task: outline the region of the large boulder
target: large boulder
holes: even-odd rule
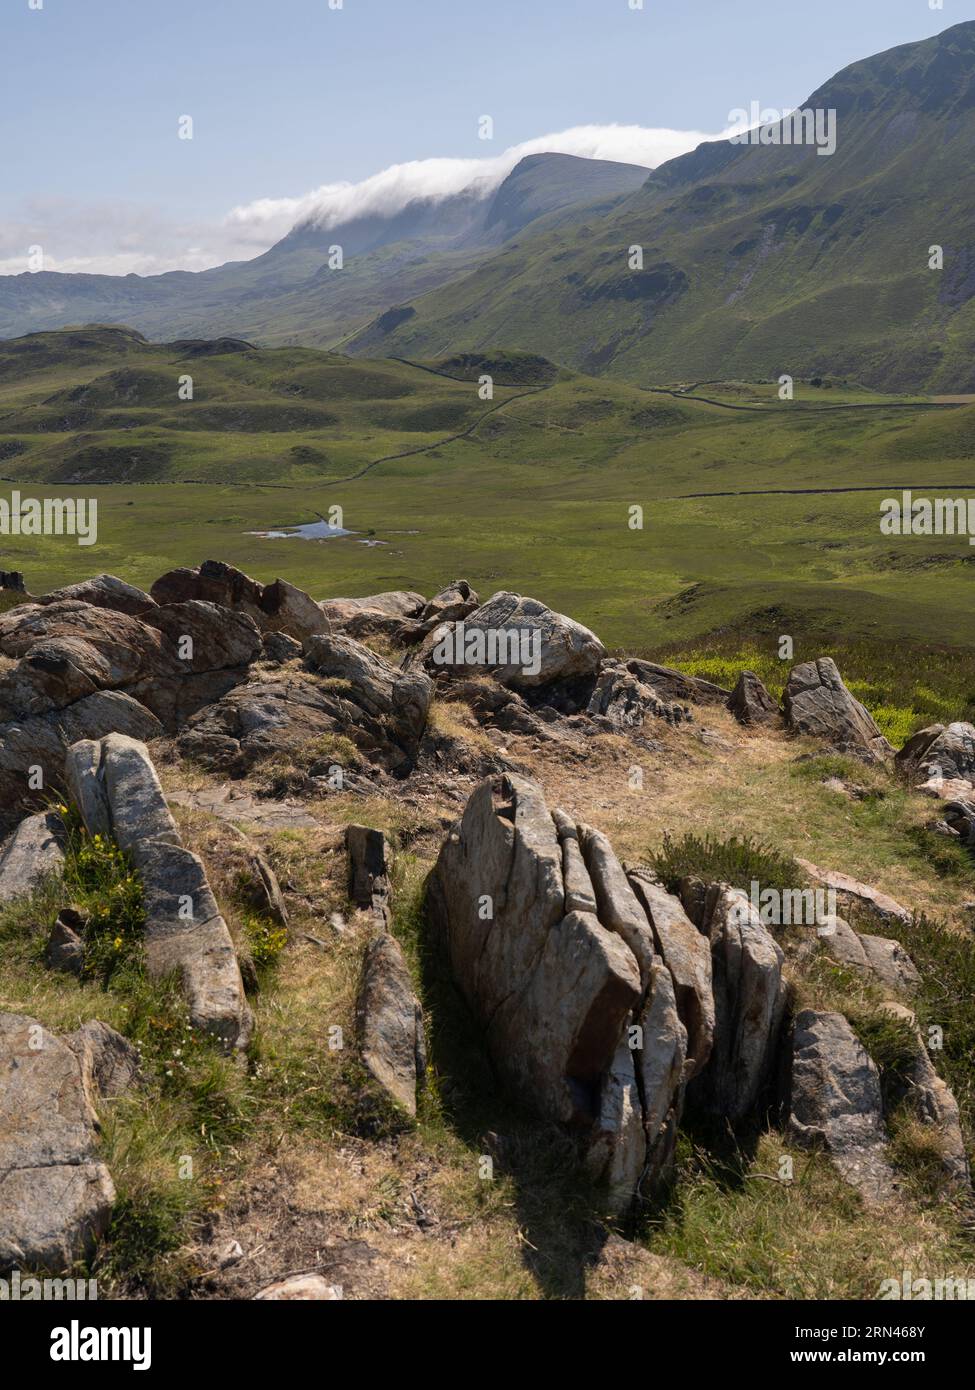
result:
[[[668,723],[678,724],[691,717],[688,709],[679,703],[662,700],[655,689],[640,679],[633,669],[637,662],[609,661],[602,662],[587,707],[587,712],[591,717],[603,721],[611,731],[639,730],[648,716],[665,719]]]
[[[389,591],[359,598],[339,597],[321,601],[319,607],[335,629],[345,629],[358,615],[366,614],[378,615],[400,621],[418,617],[426,602],[424,595],[411,591]]]
[[[881,761],[893,754],[893,748],[882,734],[867,710],[848,691],[833,660],[828,657],[798,664],[791,670],[784,694],[783,703],[787,726],[795,732],[810,736],[837,751],[854,755],[870,762]]]
[[[183,847],[146,746],[122,735],[111,734],[96,743],[86,739],[73,746],[67,755],[66,778],[89,834],[109,833],[129,856],[141,876],[146,917],[144,943],[147,968],[157,978],[177,972],[188,1000],[191,1023],[220,1039],[229,1048],[243,1048],[249,1040],[253,1020],[245,1000],[242,980],[230,933],[213,896],[201,859]]]
[[[912,735],[896,755],[896,765],[914,780],[927,781],[934,779],[947,782],[956,781],[975,783],[975,727],[971,723],[959,721],[948,725],[934,724]]]
[[[324,767],[343,761],[341,754],[328,748],[339,737],[350,742],[365,759],[396,776],[406,775],[414,766],[434,686],[422,671],[402,671],[352,639],[337,635],[313,637],[307,645],[307,670],[268,674],[238,686],[191,718],[179,739],[180,751],[212,769],[241,775],[263,759],[286,755],[297,765],[310,758],[312,765],[324,758]]]
[[[171,730],[199,707],[218,697],[244,677],[248,665],[262,652],[260,635],[251,618],[204,602],[187,602],[163,608],[153,606],[140,617],[71,600],[46,605],[25,605],[0,616],[0,651],[17,662],[0,680],[0,722],[55,712],[99,690],[125,691],[153,712]]]
[[[144,591],[110,574],[101,574],[90,579],[59,588],[39,598],[37,602],[45,605],[67,601],[79,601],[92,606],[137,616],[156,606],[155,601]]]
[[[887,1156],[879,1071],[842,1014],[804,1010],[797,1015],[791,1042],[791,1066],[787,1112],[789,1134],[803,1147],[824,1148],[841,1175],[869,1201],[889,1200],[896,1188]]]
[[[459,676],[491,672],[501,683],[516,689],[528,689],[575,677],[594,677],[606,652],[603,645],[590,630],[532,598],[501,591],[456,624],[442,623],[431,630],[421,651],[428,671]]]
[[[685,907],[710,942],[714,1009],[714,1033],[710,1058],[692,1086],[689,1096],[705,1112],[725,1117],[735,1124],[757,1110],[772,1079],[789,990],[783,977],[784,954],[761,921],[759,913],[743,892],[720,883],[710,885],[702,897],[681,887]]]
[[[98,691],[54,712],[0,726],[0,823],[19,819],[19,807],[63,785],[66,749],[78,740],[95,739],[116,731],[144,740],[159,738],[164,731],[160,721],[147,709],[124,692]]]
[[[711,682],[650,661],[631,659],[627,664],[628,669],[644,683],[652,687],[663,701],[712,705],[726,705],[731,692]]]
[[[743,726],[759,726],[775,723],[779,717],[778,705],[758,676],[751,671],[742,670],[727,703],[729,710]]]
[[[29,1017],[4,1012],[0,1017],[0,1268],[40,1268],[58,1273],[91,1254],[96,1240],[107,1228],[116,1194],[109,1173],[97,1152],[98,1125],[91,1057],[83,1051],[77,1052]]]
[[[568,1124],[579,1134],[587,1170],[606,1187],[613,1207],[627,1206],[642,1180],[651,1186],[669,1174],[686,1073],[687,1033],[678,1013],[673,978],[654,948],[653,930],[605,836],[558,811],[550,813],[538,786],[511,774],[481,783],[445,842],[427,887],[432,922],[443,938],[455,980],[485,1032],[485,1041],[500,1072],[529,1105],[546,1117]]]
[[[414,993],[411,976],[398,942],[390,933],[383,932],[372,940],[366,949],[356,1007],[356,1024],[362,1062],[372,1077],[411,1119],[416,1117],[418,1087],[424,1080],[426,1056],[422,1011]]]
[[[160,605],[200,600],[243,613],[251,617],[261,631],[281,631],[303,642],[314,634],[329,631],[329,620],[318,604],[304,591],[280,578],[265,586],[232,566],[208,559],[195,569],[177,567],[162,576],[152,585],[151,596]]]
[[[58,816],[52,813],[41,812],[24,819],[0,847],[0,904],[31,895],[48,879],[60,875],[64,862],[64,826]]]

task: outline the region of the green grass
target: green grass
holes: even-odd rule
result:
[[[748,893],[753,882],[759,883],[762,889],[801,889],[806,886],[804,876],[792,857],[747,836],[721,840],[709,834],[702,837],[689,833],[678,841],[666,834],[661,850],[649,856],[649,864],[669,892],[676,893],[683,877],[698,877],[707,882],[723,882]]]

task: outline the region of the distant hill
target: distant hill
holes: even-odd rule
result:
[[[151,277],[66,274],[47,272],[0,277],[0,336],[12,336],[79,323],[124,323],[156,339],[195,335],[235,334],[269,343],[296,341],[329,347],[395,303],[426,291],[465,272],[486,253],[535,223],[562,225],[581,215],[604,214],[647,179],[646,167],[553,154],[540,154],[524,158],[494,192],[466,192],[450,198],[415,200],[391,217],[373,215],[326,228],[306,220],[260,257],[198,273],[176,272]],[[329,249],[336,244],[342,246],[346,263],[341,271],[329,269]]]
[[[658,168],[638,191],[605,215],[533,235],[531,229],[469,273],[401,306],[398,322],[375,323],[350,342],[348,350],[409,355],[482,350],[499,340],[585,370],[635,381],[834,374],[889,389],[975,390],[975,24],[969,21],[923,42],[900,47],[849,67],[808,98],[808,108],[836,108],[839,145],[829,158],[808,146],[709,143]],[[643,271],[629,270],[627,256],[631,245],[643,246]],[[929,247],[944,248],[944,270],[929,270]]]

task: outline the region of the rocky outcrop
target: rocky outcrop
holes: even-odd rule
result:
[[[885,1201],[895,1194],[894,1177],[887,1158],[880,1079],[877,1069],[843,1014],[804,1010],[797,1015],[791,1043],[791,1064],[788,1107],[788,1130],[795,1142],[804,1147],[824,1147],[840,1174],[870,1202]]]
[[[136,616],[155,606],[155,601],[144,591],[112,575],[102,574],[90,579],[59,588],[38,599],[38,603],[46,605],[69,601],[77,601],[96,607]]]
[[[790,673],[783,699],[786,724],[792,730],[815,739],[837,751],[854,755],[868,762],[882,761],[894,752],[865,708],[848,691],[833,660],[828,657],[794,666]]]
[[[432,674],[459,677],[490,673],[501,683],[516,689],[531,689],[574,677],[595,676],[605,653],[602,643],[590,630],[532,598],[501,591],[461,620],[463,626],[444,622],[431,629],[420,651],[427,670]]]
[[[398,941],[386,931],[372,939],[366,949],[356,1007],[356,1024],[361,1060],[372,1077],[411,1119],[416,1117],[418,1086],[422,1086],[426,1069],[426,1053],[422,1009],[414,994],[411,976]]]
[[[40,1268],[56,1272],[91,1254],[96,1240],[107,1228],[116,1194],[109,1173],[97,1152],[98,1122],[95,1107],[95,1087],[91,1057],[82,1050],[77,1052],[28,1016],[0,1013],[0,1268]]]
[[[933,778],[946,782],[955,781],[975,784],[975,725],[959,721],[946,725],[936,724],[928,727],[911,736],[896,755],[896,763],[899,769],[913,780],[925,782]]]
[[[687,1034],[687,1066],[684,1079],[688,1081],[703,1070],[711,1054],[714,1036],[715,1020],[710,942],[690,920],[680,901],[666,890],[649,869],[627,869],[629,882],[652,927],[655,947],[673,978],[677,1010]]]
[[[381,926],[387,927],[390,919],[390,887],[385,838],[381,831],[360,825],[347,825],[345,837],[348,865],[349,895],[352,902],[360,909],[370,911]]]
[[[779,717],[779,707],[759,677],[751,671],[743,670],[740,674],[726,706],[741,725],[748,726],[759,726],[775,723]]]
[[[281,578],[265,586],[223,562],[208,560],[195,569],[175,568],[162,576],[152,585],[151,596],[159,606],[199,600],[248,615],[261,631],[281,631],[302,642],[315,634],[329,631],[329,621],[322,609],[307,593]]]
[[[963,1197],[971,1192],[971,1177],[958,1106],[952,1091],[936,1071],[925,1044],[915,1016],[909,1008],[897,1002],[886,1002],[884,1009],[903,1022],[912,1032],[916,1043],[916,1051],[895,1089],[894,1099],[903,1101],[924,1125],[932,1127],[937,1132],[942,1165],[949,1188]]]
[[[664,702],[652,687],[644,683],[629,667],[639,664],[619,661],[604,661],[601,666],[587,708],[587,714],[602,722],[613,732],[641,728],[647,717],[661,718],[672,724],[679,724],[692,718],[690,710],[677,702]]]
[[[613,1206],[626,1207],[643,1181],[647,1186],[668,1176],[685,1080],[687,1033],[678,1013],[673,978],[654,948],[653,930],[605,836],[558,811],[551,814],[537,785],[513,775],[483,781],[445,842],[427,888],[432,922],[443,937],[454,977],[485,1032],[486,1043],[500,1072],[534,1109],[578,1132],[588,1172],[606,1186]]]
[[[192,1024],[219,1038],[227,1047],[244,1047],[249,1039],[252,1022],[230,933],[213,897],[201,859],[183,847],[145,746],[123,735],[111,734],[95,745],[89,740],[73,747],[68,754],[67,780],[89,833],[111,833],[141,875],[146,919],[144,940],[147,969],[156,977],[177,971],[183,983]]]
[[[340,636],[316,636],[306,645],[308,670],[290,670],[249,680],[191,718],[179,738],[180,751],[210,769],[241,775],[263,759],[286,756],[294,763],[310,760],[312,774],[319,763],[322,776],[346,759],[334,747],[337,736],[349,741],[363,758],[395,776],[405,776],[414,766],[433,690],[432,681],[420,671],[402,671],[354,640]]]
[[[66,1044],[89,1065],[97,1092],[104,1099],[115,1099],[143,1083],[140,1052],[131,1042],[105,1022],[96,1019],[88,1021],[65,1039]]]
[[[64,861],[63,847],[65,835],[63,823],[56,814],[42,812],[24,819],[0,847],[0,904],[31,895],[47,880],[60,875]]]
[[[712,705],[726,705],[731,692],[713,683],[649,661],[634,659],[627,662],[627,668],[643,682],[653,688],[661,700],[673,702]]]
[[[123,692],[100,691],[76,701],[62,710],[0,726],[0,823],[9,824],[20,820],[24,803],[45,795],[63,783],[66,748],[79,740],[97,739],[115,730],[146,741],[157,738],[165,732],[158,719],[139,702]]]
[[[453,623],[466,617],[477,609],[480,601],[477,594],[466,580],[456,580],[426,603],[412,621],[403,622],[395,632],[396,639],[407,646],[422,641],[425,636],[441,624],[449,622]]]
[[[915,993],[921,983],[921,978],[909,954],[898,941],[864,933],[859,936],[860,943],[864,951],[870,971],[880,984],[898,993],[910,996]]]
[[[392,624],[391,629],[405,620],[418,618],[426,602],[423,595],[410,591],[391,591],[359,598],[334,598],[321,601],[319,606],[330,623],[329,631],[349,631],[351,626],[361,619],[367,622],[371,619],[387,620]]]
[[[251,618],[200,601],[150,609],[140,617],[71,600],[46,605],[26,604],[0,617],[0,651],[17,662],[0,680],[0,721],[42,716],[61,710],[98,691],[124,691],[157,716],[170,731],[202,705],[217,698],[244,676],[248,664],[261,653],[260,636]]]
[[[710,885],[702,895],[682,885],[682,898],[689,915],[710,943],[714,1008],[713,1042],[709,1060],[692,1086],[688,1099],[705,1112],[726,1117],[734,1124],[754,1112],[763,1100],[773,1074],[788,991],[783,975],[784,954],[761,921],[760,916],[743,892],[721,883]]]
[[[840,872],[822,869],[806,859],[797,857],[796,862],[812,879],[836,891],[841,898],[866,907],[875,913],[881,920],[892,919],[907,923],[911,921],[911,913],[894,899],[881,891]]]

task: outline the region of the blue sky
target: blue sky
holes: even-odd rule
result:
[[[479,158],[542,135],[579,126],[617,124],[710,133],[725,128],[730,110],[756,100],[771,107],[794,107],[836,70],[859,57],[930,35],[975,15],[974,0],[946,0],[938,11],[925,0],[801,0],[745,5],[724,0],[645,0],[643,11],[630,11],[629,0],[343,0],[342,10],[329,9],[329,0],[44,0],[38,11],[26,0],[3,0],[0,21],[2,179],[0,183],[0,270],[15,270],[25,237],[53,242],[48,251],[64,269],[92,255],[92,268],[141,268],[140,256],[191,265],[257,251],[281,229],[273,218],[253,233],[254,246],[225,224],[229,209],[264,199],[298,199],[324,184],[360,180],[396,163],[433,157]],[[488,149],[477,137],[477,117],[493,116],[496,137]],[[177,120],[186,113],[194,119],[193,141],[177,139]]]

